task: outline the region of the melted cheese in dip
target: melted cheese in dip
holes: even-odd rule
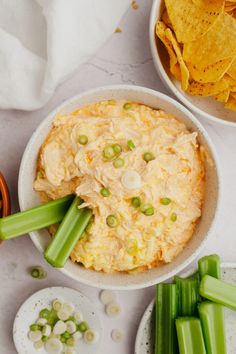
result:
[[[71,255],[72,261],[82,263],[85,267],[106,272],[142,270],[172,261],[181,251],[193,234],[196,223],[200,216],[204,192],[204,165],[201,156],[196,132],[190,133],[184,124],[168,113],[139,104],[131,102],[108,100],[85,106],[70,114],[56,116],[52,129],[41,148],[38,161],[38,171],[34,186],[36,190],[41,192],[44,201],[59,198],[72,193],[79,195],[84,201],[81,207],[87,206],[93,210],[94,218],[92,223],[76,246]],[[104,157],[103,150],[108,146],[113,146],[118,143],[122,148],[122,152],[118,156],[124,160],[124,167],[114,168],[114,159],[109,160]],[[131,199],[138,196],[143,204],[149,204],[154,210],[154,215],[145,215],[140,209],[132,206]],[[124,181],[125,175],[131,171],[139,176],[139,183],[128,189]],[[115,215],[120,224],[114,228],[109,227],[106,221],[108,215]],[[149,151],[155,158],[147,163],[142,156]],[[87,145],[81,145],[78,138],[85,134],[88,138]],[[108,197],[101,196],[100,190],[107,187],[111,193]],[[131,139],[135,146],[131,148],[126,144]],[[163,198],[168,198],[169,204],[163,203]]]

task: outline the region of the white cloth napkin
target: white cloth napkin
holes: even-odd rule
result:
[[[0,0],[0,108],[7,109],[12,108],[28,110],[34,110],[44,105],[53,94],[57,86],[72,74],[77,67],[88,60],[109,37],[114,31],[124,13],[130,4],[130,0]]]

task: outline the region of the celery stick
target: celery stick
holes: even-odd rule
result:
[[[53,237],[52,241],[46,250],[44,254],[45,259],[53,266],[58,268],[64,267],[65,263],[70,255],[77,242],[83,233],[93,213],[87,208],[82,209],[78,209],[78,207],[81,203],[81,199],[76,196],[70,207],[56,233]]]
[[[187,278],[187,279],[176,276],[175,280],[177,287],[178,296],[179,302],[179,316],[194,316],[198,314],[198,303],[200,299],[199,292],[199,281],[197,277]]]
[[[199,304],[199,315],[200,317],[204,335],[206,348],[208,354],[227,354],[226,345],[226,339],[224,321],[224,309],[222,305],[217,304],[210,302],[206,301]]]
[[[231,284],[215,278],[208,275],[205,275],[200,284],[200,295],[205,298],[214,302],[221,304],[234,310],[236,310],[236,286]]]
[[[55,200],[50,202],[25,211],[14,214],[4,218],[0,219],[0,240],[6,240],[23,235],[29,232],[47,227],[56,223],[60,223],[67,211],[69,207],[73,200],[73,196],[71,195],[66,197]]]
[[[179,352],[181,354],[206,354],[206,350],[204,342],[204,339],[202,331],[200,319],[192,317],[187,318],[189,317],[184,318],[183,316],[183,318],[179,318],[176,320],[177,338],[178,336]]]
[[[215,278],[220,279],[221,279],[220,256],[214,254],[212,255],[206,256],[201,258],[198,262],[198,267],[200,278],[201,280],[205,275],[209,275]]]
[[[178,306],[177,289],[175,284],[158,284],[156,287],[156,297],[155,330],[155,354],[171,354],[178,353],[177,337],[176,336],[175,320],[178,314]]]

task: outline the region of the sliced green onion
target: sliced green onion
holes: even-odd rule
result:
[[[65,331],[62,335],[61,333],[61,337],[67,339],[69,339],[71,336],[69,332]]]
[[[116,168],[122,168],[124,166],[125,162],[123,158],[118,158],[113,162],[113,166]]]
[[[64,267],[65,263],[67,260],[76,244],[82,235],[85,229],[88,224],[92,214],[91,210],[86,208],[82,209],[78,209],[78,207],[82,202],[79,197],[75,197],[73,202],[70,207],[52,240],[44,254],[45,259],[54,267]]]
[[[119,144],[114,144],[113,147],[114,150],[116,154],[117,154],[121,153],[122,149],[121,145]]]
[[[53,201],[22,212],[17,213],[4,218],[0,218],[0,239],[7,240],[21,235],[26,234],[32,231],[42,229],[51,225],[56,224],[61,222],[73,200],[73,196],[68,196]]]
[[[37,324],[34,324],[30,325],[30,330],[32,331],[36,331],[41,329],[41,326]]]
[[[220,280],[208,275],[205,275],[201,281],[200,286],[200,295],[205,298],[219,304],[221,304],[234,310],[236,310],[236,286],[232,284]]]
[[[47,273],[41,266],[37,266],[31,269],[31,275],[33,278],[42,279],[46,278],[47,277]]]
[[[69,338],[66,342],[67,346],[74,347],[75,346],[75,342],[74,338],[70,337],[72,338]]]
[[[63,303],[61,300],[57,299],[55,299],[52,304],[53,309],[56,311],[58,311],[62,309]]]
[[[155,210],[154,211],[154,207],[150,204],[141,204],[140,209],[140,210],[144,215],[149,216],[153,215]]]
[[[175,320],[178,314],[178,303],[177,288],[175,284],[158,284],[156,287],[156,296],[155,319],[155,354],[178,354],[177,336],[176,335]]]
[[[83,333],[87,331],[85,330],[88,330],[90,328],[87,322],[83,321],[84,322],[79,323],[77,327],[78,331],[82,332]]]
[[[211,255],[203,257],[198,261],[198,267],[200,278],[201,280],[205,275],[209,275],[215,278],[220,279],[222,279],[221,278],[220,257],[218,255],[214,254],[215,255]]]
[[[154,160],[155,158],[154,154],[151,152],[147,152],[143,154],[143,159],[147,162]]]
[[[114,150],[115,149],[111,146],[106,146],[103,151],[103,156],[107,159],[113,159],[115,157],[116,153]]]
[[[135,145],[133,141],[132,140],[128,140],[127,143],[128,148],[131,150],[135,149],[136,146]]]
[[[109,197],[110,196],[110,192],[109,189],[104,187],[104,189],[103,187],[100,191],[100,194],[104,197]]]
[[[46,343],[45,342],[50,338],[47,336],[42,336],[42,340],[41,338],[42,342]]]
[[[176,213],[172,213],[170,217],[171,221],[174,222],[177,220],[177,214]]]
[[[119,221],[117,217],[114,215],[109,215],[108,217],[107,215],[106,222],[109,227],[114,228],[118,226],[119,225]]]
[[[171,199],[167,197],[164,197],[160,199],[161,204],[165,205],[169,205],[171,203]]]
[[[47,320],[49,325],[52,325],[53,326],[57,323],[58,319],[57,312],[53,309],[52,309],[49,314],[49,316]]]
[[[178,293],[179,305],[179,315],[182,316],[197,316],[198,312],[198,303],[200,299],[199,292],[199,280],[196,278],[183,278],[176,276],[175,279],[176,284]]]
[[[44,310],[43,308],[40,312],[40,318],[48,319],[50,315],[50,310],[46,308]]]
[[[85,135],[80,135],[78,139],[79,143],[79,144],[84,145],[86,145],[88,142],[88,137]]]
[[[124,104],[123,107],[125,110],[129,110],[132,109],[132,103],[128,102]]]
[[[207,353],[212,354],[227,354],[226,343],[226,337],[224,319],[224,309],[222,305],[217,304],[210,302],[205,301],[200,303],[198,308],[204,335]]]
[[[139,208],[141,204],[141,198],[139,197],[134,197],[131,199],[131,203],[134,208]]]
[[[188,318],[179,318],[176,320],[177,338],[178,336],[179,352],[181,354],[207,354],[206,350],[200,320],[197,318],[190,318],[186,317]]]

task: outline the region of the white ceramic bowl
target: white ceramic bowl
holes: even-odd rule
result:
[[[185,108],[180,104],[174,100],[163,94],[143,87],[129,86],[109,86],[95,89],[79,95],[65,102],[58,108],[48,115],[31,137],[23,156],[20,169],[18,186],[19,194],[19,201],[21,210],[33,207],[40,203],[39,195],[33,189],[33,182],[35,178],[36,164],[39,149],[50,129],[55,115],[58,111],[63,112],[69,112],[74,110],[79,106],[106,99],[125,99],[138,102],[143,103],[154,108],[160,108],[172,114],[185,123],[188,128],[198,132],[200,144],[203,144],[208,151],[215,165],[206,164],[206,196],[202,216],[192,238],[183,251],[173,262],[138,274],[107,274],[86,269],[83,267],[68,261],[65,267],[61,271],[76,281],[101,288],[120,289],[134,289],[147,287],[159,282],[166,280],[182,270],[197,257],[207,239],[218,209],[220,194],[220,183],[218,161],[214,148],[208,135],[196,118]],[[50,236],[47,229],[29,233],[31,238],[37,248],[43,252],[50,240]]]
[[[157,20],[160,19],[164,6],[164,0],[154,0],[151,12],[150,21],[149,33],[150,39],[150,43],[152,55],[155,67],[161,79],[167,88],[171,90],[176,97],[190,109],[196,113],[212,121],[219,123],[236,127],[236,113],[228,109],[225,109],[223,104],[217,101],[212,98],[192,96],[184,92],[181,88],[181,83],[173,77],[169,70],[169,59],[168,55],[164,46],[159,39],[156,38],[155,31],[155,25]]]

